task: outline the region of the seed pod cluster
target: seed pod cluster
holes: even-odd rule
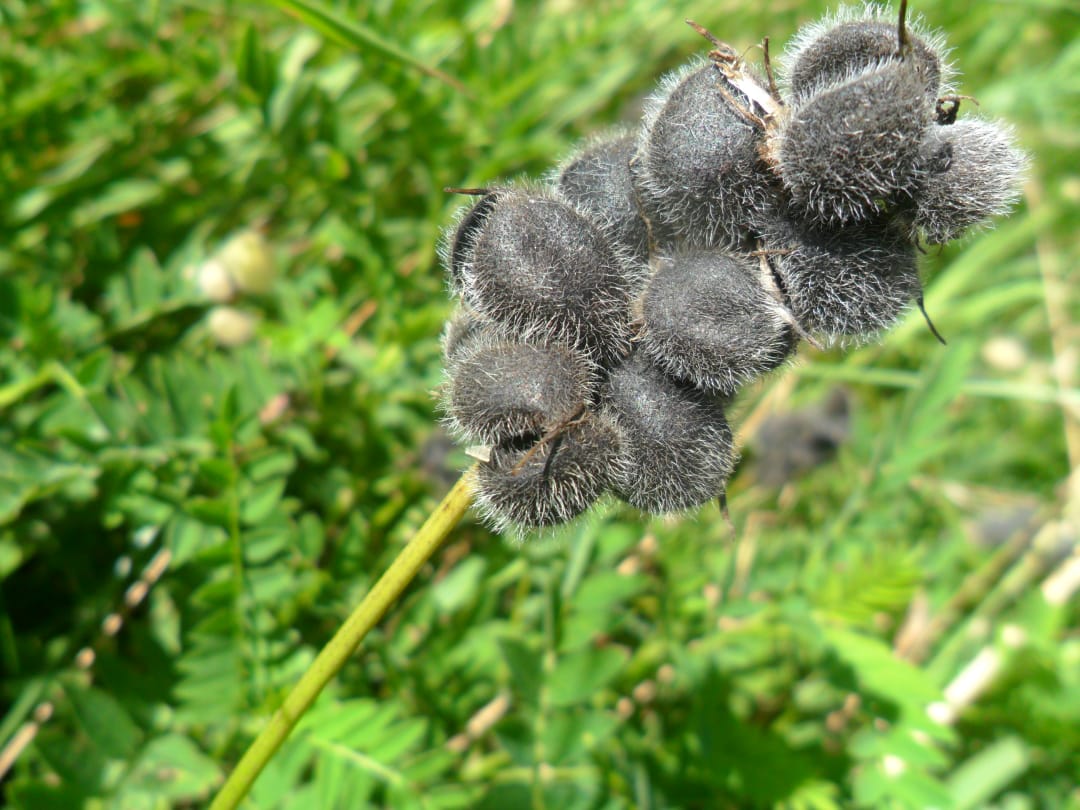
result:
[[[449,428],[480,461],[474,493],[484,515],[495,528],[556,526],[581,514],[608,491],[649,514],[686,510],[722,496],[737,459],[725,409],[740,387],[784,363],[801,341],[869,340],[890,326],[911,303],[923,300],[916,262],[917,242],[941,243],[1010,209],[1026,164],[1007,127],[981,118],[956,118],[961,96],[951,95],[952,72],[940,37],[906,21],[905,0],[897,14],[871,8],[844,11],[797,33],[776,83],[767,58],[762,72],[747,67],[735,50],[696,26],[715,48],[662,81],[636,132],[619,131],[589,141],[537,185],[503,184],[470,192],[478,196],[447,233],[442,250],[452,292],[461,302],[443,337],[447,373],[441,401]]]

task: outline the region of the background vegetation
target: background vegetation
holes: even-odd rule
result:
[[[824,2],[515,3],[511,0],[337,2],[322,32],[267,4],[199,0],[4,0],[0,5],[0,726],[3,800],[16,809],[200,807],[322,644],[468,462],[439,430],[431,392],[440,382],[438,335],[449,308],[434,245],[458,204],[441,189],[544,172],[579,139],[617,121],[632,124],[655,79],[704,47],[682,19],[690,16],[742,48],[771,35],[775,49]],[[250,808],[992,807],[1005,809],[1080,807],[1080,613],[1062,572],[1075,571],[1080,516],[1077,263],[1080,259],[1080,15],[1071,1],[968,3],[957,0],[920,9],[949,36],[963,82],[988,115],[1013,120],[1035,163],[1023,208],[992,231],[923,257],[928,307],[950,344],[938,346],[916,313],[879,345],[848,353],[811,351],[738,401],[746,456],[731,491],[732,530],[713,506],[682,520],[647,520],[614,503],[562,533],[517,543],[467,521],[292,737],[256,785]],[[232,347],[217,342],[192,271],[248,227],[265,234],[278,275],[271,289],[236,304],[258,320],[253,339]],[[768,415],[821,402],[842,382],[851,408],[848,420],[810,416],[786,434]],[[788,447],[819,461],[845,425],[848,433],[835,457],[799,474]]]

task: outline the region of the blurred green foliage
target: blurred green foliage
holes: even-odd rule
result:
[[[704,47],[681,19],[690,16],[742,48],[770,34],[774,50],[824,3],[582,3],[336,1],[319,21],[285,14],[314,5],[170,0],[5,0],[0,18],[0,746],[36,729],[0,789],[15,808],[185,808],[204,804],[289,687],[467,462],[439,431],[431,392],[440,382],[438,335],[449,308],[434,245],[459,202],[441,189],[544,172],[580,138],[618,121],[632,124],[655,79]],[[1080,808],[1080,641],[1076,598],[1056,604],[1039,584],[1076,547],[1078,506],[1062,414],[1079,406],[1075,353],[1080,215],[1080,14],[1070,1],[927,4],[928,23],[947,32],[965,92],[979,97],[982,114],[1013,120],[1035,163],[1026,206],[992,231],[924,257],[928,309],[951,342],[940,348],[915,314],[878,346],[804,357],[739,400],[735,416],[752,427],[773,410],[819,401],[839,381],[852,397],[851,435],[835,459],[776,488],[759,481],[760,441],[747,434],[744,464],[731,489],[732,532],[713,506],[680,520],[647,520],[614,504],[566,530],[519,544],[468,522],[307,717],[254,787],[251,808],[752,808]],[[256,334],[236,347],[218,343],[196,275],[232,233],[253,228],[266,236],[278,275],[270,291],[236,301]],[[946,688],[971,661],[996,661],[995,676],[954,722],[939,723]],[[166,553],[168,565],[146,599],[125,610],[125,590]]]

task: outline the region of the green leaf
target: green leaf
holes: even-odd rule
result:
[[[115,182],[109,185],[102,194],[91,201],[80,206],[74,213],[75,224],[79,227],[84,227],[121,213],[137,210],[156,201],[162,196],[164,189],[158,181],[142,178],[132,178]]]
[[[625,575],[612,571],[603,571],[592,576],[584,581],[573,600],[573,611],[584,613],[595,611],[602,612],[611,611],[627,600],[635,596],[648,587],[649,579],[642,575]]]
[[[74,808],[86,806],[93,796],[70,785],[52,786],[43,784],[39,782],[23,782],[13,784],[7,795],[11,807],[21,810],[70,810]]]
[[[285,477],[295,469],[296,463],[294,455],[289,451],[278,448],[274,448],[253,458],[245,463],[243,468],[246,477],[255,482],[262,482],[272,478]]]
[[[85,687],[69,679],[65,686],[65,693],[70,701],[79,725],[96,747],[109,757],[119,759],[131,759],[138,747],[144,735],[120,702],[113,696],[95,687]]]
[[[434,585],[431,591],[431,597],[441,613],[452,613],[462,608],[480,592],[479,585],[487,569],[487,562],[481,555],[474,555],[460,563],[440,581]]]
[[[499,647],[510,672],[510,684],[522,702],[532,705],[536,703],[541,685],[543,681],[541,652],[520,640],[511,638],[500,638]]]
[[[223,458],[209,458],[201,460],[198,464],[198,474],[207,486],[220,490],[226,489],[232,485],[236,474],[233,464]]]
[[[201,751],[190,738],[177,734],[169,734],[154,739],[143,749],[126,781],[126,786],[133,790],[168,799],[175,802],[202,802],[208,798],[211,790],[222,778],[221,768],[214,760]]]
[[[610,737],[618,728],[620,721],[613,713],[604,713],[574,709],[552,712],[547,719],[542,738],[547,762],[554,764],[562,764],[587,762],[591,751]]]
[[[267,97],[271,89],[273,73],[270,54],[262,45],[255,24],[249,23],[245,28],[236,56],[237,74],[238,79],[252,88],[263,100]]]
[[[64,733],[56,729],[44,728],[35,739],[34,745],[49,768],[60,777],[64,785],[90,795],[96,794],[102,789],[108,766],[108,758],[101,748],[81,735],[77,738],[70,733]]]
[[[998,740],[959,765],[948,778],[946,784],[958,810],[980,807],[992,799],[1031,767],[1031,753],[1027,744],[1017,736],[1011,735]]]
[[[371,748],[369,752],[372,757],[385,764],[396,764],[406,754],[418,746],[427,734],[428,724],[425,720],[417,718],[397,722],[393,728],[393,733],[385,737],[380,744]]]
[[[233,510],[229,501],[223,498],[193,498],[187,503],[186,508],[189,515],[202,523],[228,530],[232,528]]]
[[[919,710],[934,701],[942,699],[940,691],[926,672],[898,658],[887,644],[875,638],[834,627],[824,627],[824,633],[828,642],[841,658],[851,664],[862,688],[903,706],[909,706]]]
[[[555,706],[572,706],[589,700],[612,681],[623,669],[630,655],[625,651],[614,646],[576,651],[561,658],[548,679],[551,704]]]
[[[241,500],[240,509],[240,519],[243,524],[249,526],[257,526],[268,520],[273,515],[281,512],[282,498],[288,481],[282,478],[264,482],[250,489]]]

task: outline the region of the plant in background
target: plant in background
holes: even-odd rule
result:
[[[452,328],[468,323],[470,351],[449,340],[446,409],[456,433],[484,449],[476,486],[485,513],[496,528],[548,526],[576,517],[606,490],[651,513],[690,509],[722,495],[735,458],[723,408],[740,387],[784,363],[801,339],[866,340],[876,337],[922,296],[915,258],[918,239],[955,235],[1015,203],[1026,159],[1002,124],[957,118],[940,36],[908,32],[903,2],[898,21],[886,22],[881,11],[845,12],[796,36],[777,84],[770,73],[762,80],[730,47],[702,31],[716,46],[706,62],[697,61],[667,77],[649,103],[636,140],[622,131],[595,140],[556,171],[547,189],[491,189],[461,217],[444,250],[451,287],[464,302]]]
[[[443,404],[451,428],[480,460],[464,481],[496,530],[553,526],[580,516],[607,490],[646,512],[663,513],[694,508],[723,495],[736,459],[724,406],[740,386],[781,364],[802,337],[869,340],[896,321],[906,305],[922,296],[914,255],[921,226],[935,236],[985,219],[1015,202],[1026,159],[1001,126],[984,122],[988,137],[965,138],[964,152],[949,148],[937,129],[955,126],[955,96],[944,94],[940,39],[908,33],[902,0],[897,25],[886,27],[878,11],[841,16],[798,37],[780,80],[790,97],[782,97],[770,72],[764,84],[731,47],[695,25],[715,46],[706,63],[695,63],[666,79],[647,109],[636,143],[622,131],[588,145],[553,174],[546,187],[506,186],[468,191],[480,197],[447,235],[443,254],[451,288],[462,302],[443,337],[447,374]],[[234,808],[259,770],[326,682],[440,541],[427,524],[334,639],[239,765],[214,806]],[[462,511],[469,495],[460,483],[436,513],[444,531]]]
[[[1075,263],[1070,93],[1076,21],[1060,8],[934,6],[974,89],[960,88],[926,27],[906,29],[934,106],[920,150],[922,216],[906,190],[877,201],[886,230],[856,195],[816,186],[808,164],[781,176],[775,154],[845,124],[827,110],[831,91],[873,95],[872,64],[898,87],[896,14],[852,9],[801,30],[773,79],[724,48],[673,71],[645,111],[656,145],[644,164],[640,98],[695,45],[670,7],[638,0],[600,11],[463,0],[409,15],[400,4],[275,0],[318,34],[263,6],[222,10],[169,0],[147,6],[12,3],[3,15],[19,46],[0,60],[10,103],[0,117],[1,221],[7,233],[0,265],[0,801],[17,808],[204,806],[274,709],[279,709],[218,800],[281,809],[361,805],[436,808],[712,806],[1006,808],[1065,804],[1077,781],[1069,752],[1077,748],[1076,561],[1060,560],[1068,538],[1062,469],[1077,468],[1066,328],[1079,314],[1053,280]],[[1018,156],[1011,135],[991,121],[961,183],[946,183],[976,108],[957,92],[977,92],[984,113],[1012,117],[1039,161],[1023,212],[993,231],[918,259],[909,242],[942,240],[1007,202],[983,168]],[[683,11],[742,43],[820,14],[823,4],[726,9],[693,1]],[[251,300],[219,260],[249,222],[268,238],[280,273]],[[547,257],[540,278],[574,294],[531,293],[513,331],[465,297],[472,270],[480,297],[512,295],[533,256]],[[445,329],[443,370],[434,336],[451,312],[430,249],[456,202],[440,189],[462,183],[489,187],[445,238],[455,311]],[[951,345],[936,351],[917,318],[903,319],[882,344],[853,332],[884,329],[921,294],[920,267],[933,311],[945,314]],[[531,525],[570,524],[522,545],[467,520],[432,564],[423,563],[474,500],[483,524],[532,537]],[[478,461],[375,589],[375,582],[471,456]],[[217,303],[249,316],[228,348],[212,332]],[[471,266],[485,226],[520,225],[536,242],[498,235],[481,247],[488,267]],[[738,531],[693,505],[727,494]],[[841,381],[848,396],[841,410],[804,408]],[[559,282],[576,248],[596,273]],[[714,144],[679,136],[696,115],[696,129],[731,134]],[[315,652],[367,591],[371,593],[314,665]],[[634,506],[572,517],[620,496]],[[766,417],[792,408],[801,416],[785,426]],[[680,519],[648,519],[640,513],[690,512]]]

